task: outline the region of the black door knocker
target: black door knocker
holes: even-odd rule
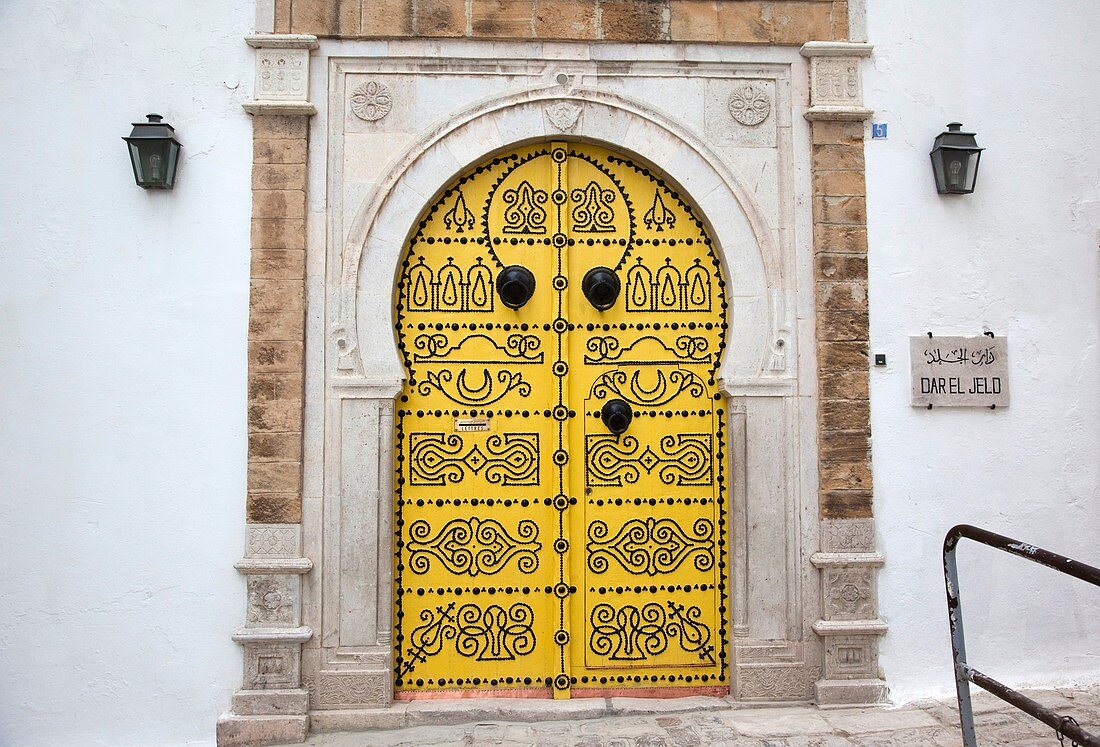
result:
[[[497,278],[496,285],[497,291],[504,305],[512,309],[519,309],[527,303],[533,295],[535,287],[535,278],[531,271],[521,265],[511,265],[503,269]]]
[[[626,432],[632,420],[632,411],[630,405],[622,399],[613,399],[605,403],[601,410],[601,418],[608,429],[615,435],[620,435]]]
[[[611,308],[615,303],[620,292],[621,286],[619,279],[613,270],[601,266],[590,269],[585,275],[582,281],[582,291],[590,303],[598,310],[603,311]]]

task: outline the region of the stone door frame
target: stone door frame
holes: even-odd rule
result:
[[[859,121],[867,116],[858,99],[858,58],[869,53],[869,45],[831,43],[802,50],[812,61],[809,109],[798,73],[804,62],[789,50],[772,48],[744,63],[688,61],[658,50],[629,61],[635,74],[767,79],[774,90],[780,189],[780,225],[770,226],[750,190],[704,138],[636,97],[602,90],[583,56],[548,61],[530,44],[495,43],[489,52],[469,42],[438,43],[448,66],[463,72],[492,68],[530,78],[524,89],[460,110],[418,138],[391,164],[356,208],[343,242],[343,134],[350,104],[349,77],[439,68],[441,59],[412,55],[404,57],[340,56],[349,46],[325,42],[326,65],[316,65],[309,82],[309,50],[316,40],[265,35],[267,49],[306,60],[306,81],[327,92],[328,108],[316,122],[307,192],[309,222],[304,284],[306,292],[304,462],[300,524],[251,524],[246,573],[277,573],[280,562],[300,576],[300,615],[275,638],[245,634],[246,691],[267,689],[255,676],[264,645],[301,652],[300,674],[314,721],[339,711],[387,708],[392,704],[392,555],[394,399],[402,388],[403,372],[393,333],[393,294],[405,242],[418,216],[465,167],[510,147],[549,138],[590,140],[636,158],[692,196],[715,243],[730,297],[728,345],[716,379],[729,400],[730,517],[731,679],[735,699],[878,702],[885,695],[877,671],[876,636],[886,629],[874,615],[873,569],[882,562],[873,552],[873,520],[824,518],[818,498],[818,356],[813,324],[816,284],[810,267],[816,219],[795,196],[810,191],[814,131],[794,115],[799,112],[812,121]],[[257,117],[311,117],[307,86],[302,93],[250,105]],[[257,564],[251,549],[262,535],[286,532],[285,557]],[[753,613],[770,576],[784,578],[784,598]],[[856,89],[817,70],[820,57],[844,73],[856,69]],[[829,606],[835,590],[850,587],[860,603],[851,610]],[[298,661],[281,688],[298,686]],[[816,80],[835,95],[815,101]],[[782,552],[760,554],[767,541],[779,542]],[[764,533],[754,528],[761,518],[777,517]],[[773,498],[771,513],[755,514]],[[299,603],[297,583],[287,592]],[[550,117],[551,107],[569,116]]]

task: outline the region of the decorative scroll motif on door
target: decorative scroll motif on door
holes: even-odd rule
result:
[[[484,478],[488,483],[508,486],[539,485],[539,435],[535,433],[512,433],[489,436],[485,442],[486,451],[475,445],[466,450],[463,438],[457,434],[434,433],[413,433],[410,437],[410,480],[412,485],[437,486],[460,483],[467,475],[478,475],[484,472]]]
[[[572,212],[573,230],[582,233],[602,233],[616,231],[614,205],[616,198],[615,190],[602,188],[596,181],[591,181],[583,188],[574,189],[570,195],[574,205]]]
[[[455,613],[456,602],[451,602],[445,607],[423,610],[420,617],[423,624],[413,629],[409,637],[411,644],[403,658],[401,674],[409,674],[417,665],[442,652],[447,641],[453,641],[457,654],[480,661],[505,661],[530,654],[535,648],[536,643],[533,630],[534,610],[523,602],[512,604],[506,608],[498,604],[490,604],[484,608],[474,603],[462,605]]]
[[[410,540],[406,547],[409,557],[409,566],[412,573],[423,574],[431,570],[432,558],[437,559],[450,573],[474,576],[496,574],[514,560],[518,572],[533,573],[539,566],[538,554],[543,544],[537,541],[539,532],[537,524],[529,520],[519,520],[514,537],[499,521],[489,518],[472,517],[468,519],[456,518],[449,521],[433,537],[431,524],[425,520],[418,520],[409,527]]]
[[[591,615],[591,630],[589,645],[592,652],[615,661],[643,661],[657,657],[667,650],[671,641],[676,641],[685,652],[697,653],[701,662],[714,664],[714,647],[710,644],[711,630],[698,620],[703,614],[698,606],[685,606],[669,600],[663,605],[653,602],[638,606],[629,604],[618,607],[604,603],[594,606]]]
[[[657,336],[645,335],[623,348],[619,338],[615,336],[598,336],[589,339],[585,346],[592,355],[585,355],[584,360],[586,364],[622,364],[648,366],[668,364],[692,364],[707,365],[712,364],[714,357],[707,353],[709,342],[705,337],[689,335],[678,336],[671,347]]]
[[[514,389],[520,396],[527,397],[531,391],[531,385],[524,381],[520,373],[503,370],[497,371],[495,378],[486,367],[480,371],[481,382],[471,387],[467,382],[466,375],[471,369],[460,370],[456,378],[450,369],[424,372],[424,378],[417,387],[422,395],[429,395],[433,388],[438,391],[451,401],[458,404],[484,406],[496,403]],[[474,373],[475,381],[478,374]],[[455,383],[451,386],[452,378]]]
[[[689,534],[673,518],[648,518],[627,520],[610,539],[608,525],[602,520],[594,520],[588,527],[587,566],[594,574],[606,573],[612,560],[630,573],[653,576],[675,572],[689,557],[697,571],[709,571],[714,565],[713,549],[714,529],[712,522],[704,518],[696,519]]]
[[[502,346],[486,334],[471,334],[460,339],[452,345],[448,334],[434,333],[415,336],[413,344],[414,349],[421,351],[413,354],[413,360],[418,363],[507,364],[541,364],[544,360],[544,353],[540,351],[541,341],[536,335],[510,334]]]
[[[663,484],[682,486],[708,486],[713,484],[711,464],[712,435],[704,433],[666,435],[659,440],[657,452],[650,446],[639,452],[639,439],[629,435],[618,437],[613,435],[591,434],[586,437],[586,485],[593,487],[620,487],[638,482],[643,472],[648,475],[656,471]]]
[[[504,211],[505,222],[501,230],[504,234],[544,234],[548,231],[545,225],[547,213],[543,206],[547,202],[548,194],[545,190],[534,188],[529,181],[524,180],[515,188],[503,191],[502,198],[508,207]]]
[[[656,407],[668,404],[682,394],[695,398],[705,396],[706,384],[693,372],[677,368],[667,373],[658,367],[655,371],[655,382],[649,389],[641,382],[641,371],[636,370],[632,373],[619,369],[606,372],[597,378],[591,390],[591,396],[599,399],[620,398],[635,406]]]
[[[654,229],[659,232],[675,227],[676,220],[676,216],[674,212],[668,209],[661,195],[661,190],[655,188],[653,202],[650,208],[643,216],[643,222],[647,228]]]

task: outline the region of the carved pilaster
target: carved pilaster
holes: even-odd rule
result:
[[[813,628],[825,645],[824,675],[815,685],[815,699],[820,706],[880,703],[886,700],[886,687],[878,666],[878,638],[887,631],[887,625],[877,616],[877,587],[875,575],[885,560],[882,555],[874,551],[873,519],[829,520],[822,521],[822,551],[813,555],[810,560],[821,572],[822,594],[822,619],[813,624]]]
[[[253,226],[251,244],[253,252],[249,334],[249,384],[248,521],[245,557],[235,565],[246,578],[246,621],[232,638],[242,646],[244,661],[243,687],[233,697],[232,710],[217,721],[217,745],[256,745],[304,741],[308,730],[308,694],[301,684],[302,645],[314,635],[302,622],[302,575],[311,571],[313,563],[302,556],[301,527],[302,348],[304,341],[304,272],[305,237],[304,208],[308,118],[317,111],[309,99],[309,55],[318,43],[313,36],[262,34],[245,38],[256,51],[255,99],[243,107],[254,116]],[[279,200],[268,199],[272,191],[279,191]]]

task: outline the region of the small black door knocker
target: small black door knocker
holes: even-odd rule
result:
[[[632,420],[632,411],[630,405],[626,402],[620,399],[614,399],[605,403],[601,410],[601,417],[607,428],[615,435],[621,435],[627,430]]]
[[[535,278],[531,271],[521,265],[512,265],[503,269],[497,278],[496,285],[497,291],[504,305],[513,309],[518,309],[524,306],[532,297],[535,289]]]
[[[609,309],[614,305],[621,288],[620,281],[614,271],[603,266],[590,269],[585,275],[582,281],[582,290],[585,296],[596,309],[602,311]]]

